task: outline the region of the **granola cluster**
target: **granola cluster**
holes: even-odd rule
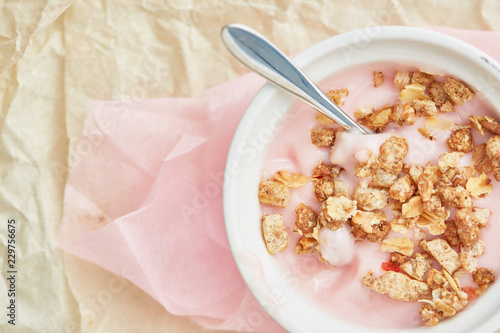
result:
[[[295,233],[301,236],[294,248],[296,254],[302,255],[316,252],[323,261],[318,243],[319,230],[325,226],[333,231],[347,227],[357,242],[365,240],[380,244],[380,252],[387,252],[390,258],[382,267],[386,272],[377,277],[370,271],[363,277],[362,284],[374,291],[401,301],[421,302],[420,314],[426,326],[435,326],[443,318],[453,316],[484,291],[495,279],[494,271],[478,266],[478,258],[486,252],[485,243],[480,239],[482,230],[487,224],[491,214],[488,209],[479,207],[480,201],[494,189],[490,176],[500,182],[500,126],[495,119],[484,116],[469,116],[469,123],[445,125],[451,133],[446,142],[449,149],[440,155],[437,163],[405,165],[405,158],[411,148],[406,138],[393,134],[384,141],[377,152],[366,149],[353,155],[357,162],[353,171],[358,180],[351,192],[346,183],[341,179],[343,168],[320,161],[309,176],[279,171],[272,180],[263,180],[259,187],[259,199],[261,203],[281,207],[287,207],[291,189],[301,186],[310,181],[314,182],[314,194],[321,207],[317,211],[302,202],[296,209]],[[405,126],[413,125],[418,117],[426,117],[426,124],[437,124],[442,113],[454,112],[456,107],[475,97],[475,93],[463,83],[453,78],[436,81],[433,75],[419,71],[397,71],[393,84],[398,90],[401,103],[376,110],[367,107],[356,110],[355,116],[360,123],[377,132],[383,131],[389,123]],[[280,214],[263,216],[262,228],[266,245],[270,255],[284,251],[290,240]],[[318,147],[332,147],[340,129],[328,118],[318,113],[317,120],[319,125],[311,130],[311,142]],[[349,94],[347,89],[329,91],[327,95],[341,106]],[[470,273],[478,288],[461,288],[460,277]],[[373,82],[375,87],[381,86],[385,80],[383,72],[374,71]],[[488,136],[483,144],[475,144],[473,131]],[[419,132],[431,141],[436,140],[428,128],[419,128]],[[471,160],[470,165],[464,165],[466,160]]]

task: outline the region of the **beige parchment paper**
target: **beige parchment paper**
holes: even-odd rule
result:
[[[157,97],[196,97],[208,88],[248,72],[224,49],[218,34],[224,24],[235,22],[250,25],[267,36],[288,54],[295,54],[320,41],[335,34],[372,25],[434,25],[468,29],[500,31],[500,6],[496,0],[438,2],[427,0],[418,2],[393,0],[275,1],[231,1],[173,0],[169,1],[81,0],[14,1],[0,0],[0,264],[3,278],[6,272],[6,220],[13,217],[18,221],[17,238],[17,326],[7,325],[7,317],[0,311],[0,332],[202,332],[200,328],[185,319],[168,314],[163,308],[131,283],[57,249],[55,242],[61,217],[63,192],[68,170],[82,149],[76,143],[82,133],[88,102],[96,99],[126,101]],[[4,277],[0,282],[0,308],[4,308],[8,286]],[[87,218],[90,224],[103,223],[97,219],[98,212],[89,207]]]

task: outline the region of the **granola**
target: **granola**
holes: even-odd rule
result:
[[[383,143],[380,147],[379,161],[382,168],[389,172],[396,173],[400,172],[402,168],[404,159],[407,153],[409,148],[407,140],[405,138],[393,135]]]
[[[430,270],[431,266],[432,259],[429,259],[428,255],[419,253],[415,253],[415,256],[408,261],[400,265],[400,268],[408,275],[416,280],[423,281],[426,273]]]
[[[444,239],[440,238],[435,239],[424,243],[424,249],[430,253],[441,265],[445,269],[452,274],[459,268],[461,267],[461,264],[459,256],[457,252],[451,248],[449,244]]]
[[[331,90],[326,93],[326,94],[333,102],[339,106],[345,105],[344,104],[346,99],[349,94],[349,90],[347,89],[340,89],[336,90]]]
[[[391,186],[389,190],[389,194],[391,198],[399,201],[400,202],[404,202],[411,197],[416,192],[416,187],[410,175],[404,175],[396,180]]]
[[[319,161],[310,175],[278,170],[272,180],[263,180],[259,187],[259,201],[264,204],[285,208],[289,202],[291,191],[312,181],[315,202],[301,203],[295,208],[294,253],[303,256],[314,254],[329,267],[333,268],[323,247],[328,238],[339,231],[350,233],[356,242],[378,243],[377,249],[389,257],[380,267],[386,272],[378,276],[372,271],[367,272],[360,282],[372,291],[388,295],[397,300],[423,303],[419,311],[425,326],[434,326],[447,317],[453,316],[464,308],[470,300],[483,292],[496,278],[491,268],[479,267],[478,260],[487,250],[485,242],[479,238],[492,213],[489,209],[475,206],[490,194],[496,184],[492,179],[500,181],[500,124],[494,119],[486,116],[470,115],[466,124],[452,122],[452,114],[441,116],[475,97],[475,92],[455,78],[435,78],[433,74],[422,71],[401,71],[395,73],[394,85],[399,92],[399,102],[378,108],[364,106],[355,110],[354,115],[359,122],[377,133],[400,126],[410,126],[417,123],[417,131],[427,139],[420,149],[424,156],[428,148],[433,149],[435,142],[447,144],[449,151],[442,152],[433,162],[411,163],[416,160],[420,161],[405,137],[392,134],[377,148],[371,146],[353,151],[354,163],[348,168],[342,162],[337,165]],[[262,231],[267,250],[271,254],[283,252],[290,241],[281,213],[262,217]],[[333,152],[344,131],[328,117],[318,112],[316,116],[318,126],[311,129],[311,143],[318,147],[328,147]],[[347,88],[327,91],[327,96],[338,105],[343,105],[349,93]],[[477,287],[461,287],[460,280],[466,274],[472,275]],[[380,87],[384,82],[384,72],[373,71],[373,87]],[[354,179],[344,178],[344,174],[355,175]],[[479,144],[474,143],[474,134],[478,138]],[[334,254],[339,249],[330,247]]]
[[[410,82],[411,78],[411,73],[409,73],[408,71],[398,70],[395,75],[394,82],[395,87],[399,90],[403,90]]]
[[[290,190],[287,186],[280,182],[275,180],[266,180],[260,182],[258,196],[260,202],[264,204],[272,205],[281,207],[285,208],[287,206],[290,196]]]
[[[271,215],[264,215],[262,219],[262,231],[267,250],[268,250],[269,254],[273,255],[277,253],[285,251],[288,246],[289,241],[289,237],[284,224],[283,218],[281,214],[275,214]]]
[[[470,127],[456,127],[453,131],[447,141],[448,147],[453,151],[466,153],[471,152],[474,148],[474,142]]]
[[[445,82],[443,86],[444,89],[453,103],[458,105],[462,105],[466,101],[472,99],[475,95],[473,91],[471,90],[461,82],[453,78],[448,78]]]
[[[370,186],[364,181],[360,181],[354,190],[353,199],[356,200],[359,208],[366,211],[371,211],[377,209],[381,209],[387,206],[389,198],[389,194],[387,189],[380,189]]]
[[[325,128],[320,127],[316,128],[311,129],[311,142],[315,145],[319,147],[325,147],[332,146],[334,143],[336,130],[331,128]]]
[[[428,297],[430,293],[430,290],[426,283],[412,279],[404,274],[391,271],[388,271],[379,277],[374,279],[374,281],[368,286],[373,290],[379,293],[387,294],[392,298],[401,301],[417,302],[420,299]]]
[[[468,208],[464,208],[456,211],[456,221],[457,233],[462,244],[467,246],[471,246],[479,240],[480,233],[481,233],[478,222],[474,217],[473,209]]]
[[[395,238],[386,239],[381,242],[380,248],[382,252],[396,252],[402,254],[406,256],[412,256],[414,249],[414,245],[413,241],[408,238],[403,238],[393,237]]]
[[[382,85],[384,81],[384,76],[382,72],[380,71],[374,71],[374,78],[373,76],[374,82],[374,87],[378,87]]]

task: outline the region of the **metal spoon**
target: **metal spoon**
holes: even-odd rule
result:
[[[299,69],[274,45],[263,36],[254,30],[244,25],[238,24],[229,24],[223,28],[221,36],[223,41],[232,54],[245,65],[265,78],[272,83],[284,89],[316,109],[333,120],[346,129],[350,131],[359,131],[364,134],[369,134],[371,131],[364,129],[350,117],[337,105],[332,101]]]

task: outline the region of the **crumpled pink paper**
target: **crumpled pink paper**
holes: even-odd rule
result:
[[[59,237],[60,248],[130,280],[149,294],[173,314],[188,316],[206,328],[259,332],[282,332],[282,328],[264,312],[246,286],[240,275],[230,251],[224,227],[222,200],[222,184],[225,162],[231,140],[241,116],[264,81],[253,74],[249,74],[209,90],[200,99],[182,98],[158,99],[138,101],[98,101],[91,105],[84,133],[70,162],[71,168],[65,192],[65,209]],[[500,38],[500,33],[430,28],[462,39],[495,57],[500,58],[500,44],[491,42]]]

